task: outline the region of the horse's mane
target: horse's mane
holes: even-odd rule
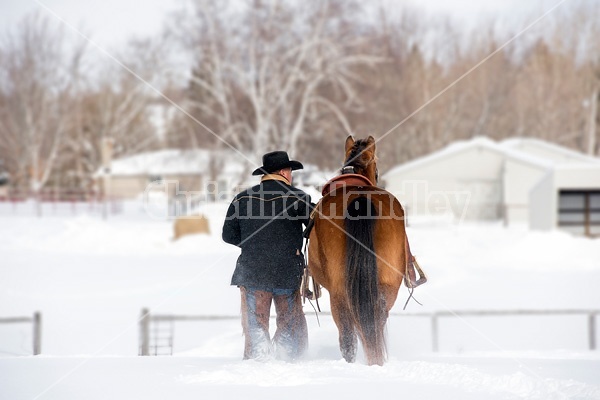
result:
[[[344,166],[351,166],[361,168],[363,169],[367,167],[360,156],[362,152],[364,152],[368,145],[368,141],[365,139],[360,139],[355,141],[349,155],[345,161]]]

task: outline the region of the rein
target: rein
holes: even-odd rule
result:
[[[322,312],[318,300],[321,295],[321,287],[314,279],[310,274],[308,268],[308,254],[307,256],[308,236],[305,243],[303,252],[305,265],[301,285],[301,294],[304,304],[308,298],[308,300],[312,307],[315,313],[317,320],[319,327],[320,323],[318,312]],[[310,282],[311,278],[313,283],[313,291],[310,290]],[[312,302],[314,298],[316,305],[316,309]]]

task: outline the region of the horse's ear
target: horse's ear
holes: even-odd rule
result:
[[[351,135],[349,135],[346,140],[345,143],[345,151],[347,152],[351,149],[355,142],[355,140],[353,136]]]
[[[367,139],[367,145],[370,147],[372,147],[372,149],[374,152],[376,147],[375,142],[376,142],[373,136],[370,135]]]

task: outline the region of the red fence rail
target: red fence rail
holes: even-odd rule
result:
[[[123,199],[114,196],[106,197],[100,192],[91,190],[87,190],[56,188],[43,189],[37,192],[25,189],[16,189],[12,188],[5,191],[0,191],[0,204],[11,204],[14,213],[27,206],[34,206],[34,211],[38,216],[42,216],[46,213],[56,213],[59,211],[70,211],[73,215],[81,212],[102,213],[105,217],[109,214],[116,214],[121,212],[123,208]]]

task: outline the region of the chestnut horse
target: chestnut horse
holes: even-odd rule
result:
[[[392,194],[376,186],[377,174],[375,151],[375,140],[370,136],[365,140],[355,140],[351,135],[345,142],[345,161],[342,174],[350,168],[354,170],[344,184],[345,175],[341,175],[342,183],[327,185],[322,199],[315,208],[314,228],[311,232],[308,256],[308,268],[316,283],[325,287],[330,295],[332,315],[339,331],[339,346],[344,359],[349,362],[355,362],[357,350],[357,336],[361,340],[368,365],[383,365],[387,356],[384,333],[389,310],[393,307],[404,276],[408,254],[404,220],[404,212],[399,202]]]

